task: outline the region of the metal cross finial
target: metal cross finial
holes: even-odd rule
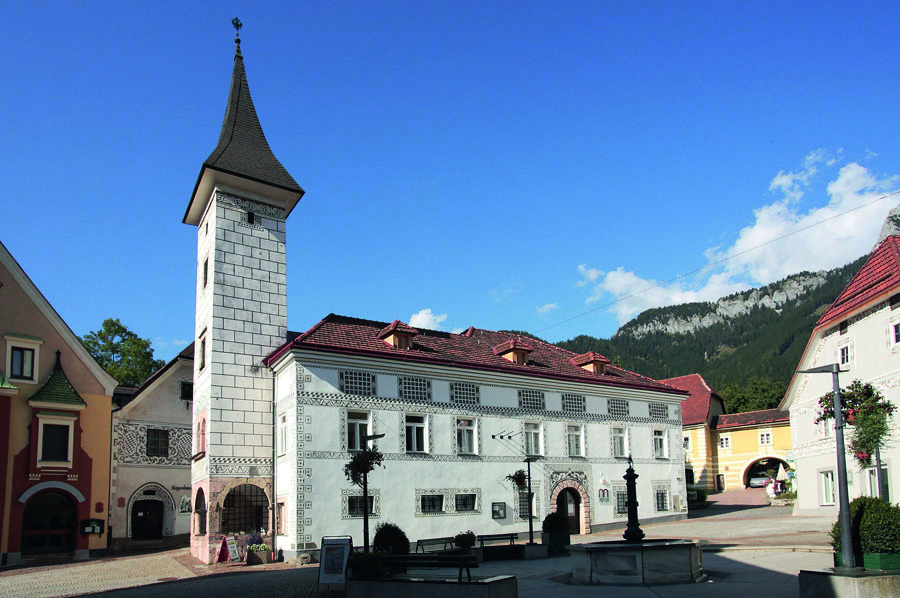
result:
[[[232,19],[232,24],[234,28],[236,31],[236,37],[240,38],[239,37],[239,32],[242,27],[242,24],[239,18],[236,17]]]

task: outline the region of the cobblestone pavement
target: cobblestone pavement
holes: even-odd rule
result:
[[[827,532],[833,523],[832,516],[799,517],[791,515],[791,507],[756,507],[740,504],[708,508],[693,512],[688,520],[642,526],[648,538],[685,538],[699,540],[704,546],[704,563],[712,583],[683,586],[655,586],[652,594],[645,593],[649,588],[615,588],[617,598],[648,596],[713,596],[725,591],[739,595],[752,590],[753,584],[767,579],[767,596],[798,596],[796,573],[801,568],[821,568],[829,565],[831,551]],[[111,557],[83,563],[0,571],[0,596],[45,598],[100,594],[106,598],[170,598],[202,595],[215,597],[247,592],[303,598],[313,596],[318,569],[315,565],[298,567],[283,563],[250,567],[201,564],[185,548],[144,555]],[[544,596],[552,593],[555,597],[600,595],[595,589],[563,583],[569,569],[567,557],[540,561],[508,561],[485,563],[479,574],[515,574],[519,580],[519,596]],[[578,543],[621,538],[621,530],[573,537],[571,542]],[[327,598],[343,596],[339,590],[318,593]]]

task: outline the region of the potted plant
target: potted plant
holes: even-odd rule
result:
[[[455,545],[459,548],[464,548],[466,549],[471,548],[475,545],[476,537],[475,533],[470,530],[462,531],[457,534],[454,539],[455,541]]]
[[[373,550],[393,555],[405,555],[409,553],[410,549],[410,543],[408,538],[402,529],[395,524],[388,522],[380,522],[376,528],[373,540]],[[390,568],[392,573],[406,573],[406,565],[392,564]]]
[[[893,570],[900,570],[900,506],[887,504],[879,498],[871,497],[858,497],[850,503],[851,541],[857,566],[863,566],[868,569]],[[842,566],[842,548],[844,539],[841,535],[840,524],[836,521],[831,532],[835,566]]]
[[[505,479],[513,484],[516,488],[525,488],[527,481],[527,475],[524,469],[519,469],[514,472],[505,476]]]
[[[262,543],[249,545],[246,559],[247,565],[266,564],[271,563],[271,550],[268,544]]]
[[[548,552],[565,552],[566,548],[570,543],[570,535],[568,517],[561,513],[557,512],[550,512],[544,519],[542,523],[542,529],[541,540],[542,544],[547,545]]]
[[[363,483],[363,474],[371,473],[376,467],[382,465],[384,458],[383,454],[378,450],[377,445],[353,454],[350,461],[344,465],[343,470],[348,480],[355,485],[362,487]]]
[[[383,564],[383,559],[389,553],[382,551],[374,551],[367,553],[358,550],[350,554],[348,561],[350,571],[354,577],[366,578],[379,577],[381,573]]]

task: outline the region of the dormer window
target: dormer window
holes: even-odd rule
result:
[[[509,361],[518,365],[526,365],[529,359],[529,355],[533,350],[532,346],[519,338],[513,338],[494,347],[495,354]]]
[[[395,348],[403,350],[410,350],[413,346],[413,339],[418,333],[418,331],[402,321],[394,320],[393,322],[378,333],[378,338]]]
[[[571,359],[572,363],[593,374],[602,375],[606,374],[606,369],[611,360],[600,354],[592,351],[578,355]]]

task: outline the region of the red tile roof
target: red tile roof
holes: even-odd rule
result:
[[[721,397],[707,383],[700,374],[691,374],[689,375],[661,380],[665,384],[689,392],[689,398],[682,403],[682,426],[706,423],[709,417],[710,403],[714,395],[721,402]]]
[[[790,417],[789,412],[777,409],[771,409],[758,411],[720,415],[715,423],[714,427],[718,430],[754,425],[776,423],[789,421]]]
[[[395,332],[416,335],[418,334],[418,330],[399,320],[394,320],[391,324],[382,329],[378,334],[378,339],[383,339],[391,334]]]
[[[589,363],[596,362],[607,364],[611,363],[609,359],[602,355],[596,352],[591,351],[586,353],[580,354],[572,358],[572,362],[579,367]]]
[[[894,293],[900,285],[900,236],[888,236],[877,248],[847,286],[817,322],[817,328],[841,319],[855,310],[880,298]]]
[[[495,346],[493,350],[498,355],[502,355],[511,351],[516,350],[531,353],[534,349],[530,344],[518,337],[513,337]]]
[[[609,366],[603,375],[593,374],[571,363],[574,353],[548,343],[507,333],[472,328],[462,335],[423,329],[414,339],[412,347],[408,350],[397,349],[378,339],[378,334],[387,324],[380,322],[331,314],[305,332],[297,336],[267,356],[264,361],[268,366],[292,349],[297,349],[359,355],[451,366],[574,381],[591,384],[647,389],[681,395],[685,393],[651,379],[623,369]],[[527,344],[533,348],[526,365],[517,365],[495,354],[493,348],[500,344],[511,342],[515,344]]]

